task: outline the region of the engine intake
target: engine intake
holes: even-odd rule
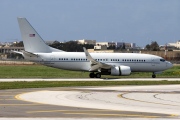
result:
[[[111,75],[120,76],[130,75],[131,74],[131,70],[129,66],[114,66],[116,67],[112,67],[111,70]]]

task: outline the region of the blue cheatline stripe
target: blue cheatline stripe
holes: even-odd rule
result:
[[[104,63],[144,63],[157,64],[161,64],[158,62],[101,62]],[[89,61],[32,61],[35,62],[45,62],[43,63],[50,62],[58,62],[56,63],[61,62],[88,62],[89,64]],[[99,61],[98,60],[98,62],[99,62]]]

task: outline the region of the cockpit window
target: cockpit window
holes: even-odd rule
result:
[[[165,60],[164,59],[160,59],[160,61],[165,62]]]

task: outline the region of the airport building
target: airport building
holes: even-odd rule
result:
[[[107,46],[105,47],[115,46],[116,50],[118,48],[123,48],[123,45],[126,49],[135,48],[136,46],[136,44],[135,43],[131,43],[119,42],[96,42],[96,46],[94,46],[95,50],[97,47],[98,49],[102,48],[97,46]],[[102,47],[103,49],[105,48],[103,47]]]
[[[97,45],[93,47],[95,48],[93,49],[98,50],[107,50],[107,46],[106,45],[102,45],[102,46]]]
[[[89,40],[84,39],[80,40],[74,40],[78,42],[78,44],[85,44],[96,45],[96,40]]]
[[[0,47],[0,53],[4,54],[11,53],[11,51],[19,51],[24,50],[24,47]]]
[[[178,42],[172,43],[168,43],[169,46],[173,46],[177,48],[180,48],[180,40],[176,41]]]
[[[109,46],[108,42],[96,42],[96,46],[105,46],[109,47]]]

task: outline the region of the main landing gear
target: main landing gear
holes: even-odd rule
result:
[[[95,73],[97,74],[91,73],[89,75],[90,78],[101,78],[101,73]]]
[[[156,76],[153,72],[152,77],[152,78],[156,78]]]

